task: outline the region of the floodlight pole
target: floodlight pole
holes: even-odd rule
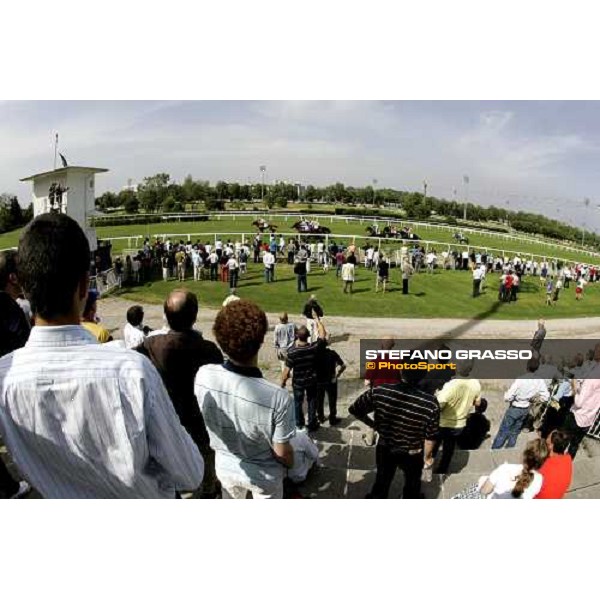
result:
[[[463,176],[463,180],[465,193],[464,192],[465,200],[463,210],[463,220],[467,221],[466,220],[467,218],[467,214],[468,192],[469,178],[467,175]]]
[[[266,166],[262,164],[259,168],[261,172],[261,202],[264,203],[264,194],[265,178]]]

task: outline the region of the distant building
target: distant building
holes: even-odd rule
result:
[[[132,183],[132,179],[128,179],[127,185],[124,186],[120,189],[123,191],[132,191],[137,193],[138,189],[138,185]]]
[[[95,174],[107,172],[109,169],[77,166],[70,166],[40,173],[21,179],[21,181],[33,181],[32,197],[34,217],[49,212],[57,211],[68,215],[77,221],[87,235],[92,252],[97,249],[97,241],[95,229],[89,225],[89,219],[96,214],[95,207]]]

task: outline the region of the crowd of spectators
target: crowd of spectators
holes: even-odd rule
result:
[[[61,213],[38,216],[25,230],[17,252],[4,253],[0,259],[0,434],[24,480],[18,482],[0,462],[0,494],[19,498],[33,486],[45,498],[176,498],[189,491],[201,498],[276,498],[301,496],[298,486],[318,463],[318,449],[312,437],[326,420],[332,428],[343,423],[338,414],[338,381],[347,365],[332,347],[322,309],[314,295],[302,310],[306,323],[296,327],[283,312],[272,337],[281,369],[280,382],[267,381],[257,360],[268,333],[267,315],[254,303],[237,298],[221,308],[212,326],[216,343],[206,340],[195,327],[199,309],[196,295],[182,287],[170,291],[164,303],[165,327],[154,331],[144,325],[144,307],[135,304],[128,309],[122,339],[114,341],[97,317],[97,295],[89,290],[89,244],[78,223]],[[450,379],[423,379],[423,370],[402,370],[400,375],[374,372],[365,382],[366,388],[350,406],[348,413],[368,426],[365,444],[375,444],[375,481],[368,498],[387,498],[397,469],[404,471],[403,498],[421,498],[421,481],[429,481],[434,470],[441,475],[450,473],[456,447],[467,450],[479,448],[491,430],[480,382],[471,377],[472,363],[460,363]],[[537,355],[505,394],[508,407],[491,448],[513,447],[527,422],[539,435],[525,447],[521,464],[506,463],[470,487],[460,497],[515,498],[563,498],[571,482],[572,461],[600,409],[600,345],[586,357],[576,357],[574,364],[556,366],[541,352],[546,330],[542,321],[531,344]],[[228,242],[217,247],[147,245],[151,261],[156,251],[161,265],[173,258],[176,278],[185,280],[187,258],[201,256],[200,272],[213,254],[222,266],[233,260],[239,265],[246,248]],[[395,347],[390,336],[381,342],[385,349]],[[292,260],[297,260],[305,249],[299,246]],[[349,248],[343,264],[355,254]],[[286,252],[280,245],[272,254]],[[292,394],[285,389],[291,379]]]

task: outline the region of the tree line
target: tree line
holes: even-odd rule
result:
[[[253,201],[262,201],[268,209],[275,207],[286,208],[290,202],[300,201],[309,204],[317,202],[350,206],[357,205],[377,207],[385,206],[400,209],[402,216],[409,219],[426,220],[434,217],[455,225],[462,219],[465,206],[461,203],[418,193],[387,188],[376,189],[371,186],[358,187],[346,186],[342,183],[321,187],[311,185],[305,186],[281,182],[264,186],[260,183],[248,184],[220,181],[213,185],[208,181],[195,179],[189,174],[181,184],[176,182],[166,173],[159,173],[143,179],[136,189],[124,189],[117,193],[109,191],[96,198],[96,206],[100,211],[109,212],[124,210],[127,214],[171,212],[183,212],[187,210],[223,210],[227,203],[239,209]],[[529,234],[538,234],[554,239],[581,243],[583,233],[581,229],[541,215],[522,211],[517,212],[495,206],[483,207],[469,202],[466,207],[466,215],[469,220],[483,223],[503,223],[518,231]],[[16,198],[3,194],[0,198],[0,233],[20,227],[32,218],[32,207],[22,210]],[[585,238],[588,246],[600,247],[600,235],[585,232]]]
[[[316,202],[347,205],[388,206],[401,208],[404,218],[426,220],[435,215],[451,224],[456,224],[464,215],[465,207],[463,203],[425,195],[419,192],[411,192],[387,188],[376,189],[371,186],[358,187],[346,186],[342,183],[321,187],[310,185],[305,187],[282,182],[266,185],[219,181],[213,185],[204,180],[195,180],[189,174],[181,184],[174,182],[168,173],[161,173],[145,178],[136,191],[128,189],[116,193],[107,192],[97,199],[96,203],[99,210],[123,209],[132,215],[140,210],[146,212],[184,212],[188,206],[192,209],[223,210],[226,203],[238,204],[240,208],[246,203],[262,200],[267,208],[279,207],[284,208],[291,202],[299,201],[310,204]],[[542,215],[523,211],[513,211],[495,206],[483,207],[469,202],[466,207],[467,219],[483,223],[505,223],[515,230],[529,234],[539,234],[550,238],[580,243],[583,233],[581,229]],[[587,245],[600,247],[600,236],[593,233],[585,233]]]
[[[31,203],[25,210],[21,207],[16,196],[3,193],[0,196],[0,233],[8,232],[21,227],[30,221],[33,217],[33,206]]]

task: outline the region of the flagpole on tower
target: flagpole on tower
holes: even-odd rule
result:
[[[54,158],[54,170],[56,170],[57,166],[57,162],[58,142],[58,133],[56,133],[55,135],[55,139]]]

